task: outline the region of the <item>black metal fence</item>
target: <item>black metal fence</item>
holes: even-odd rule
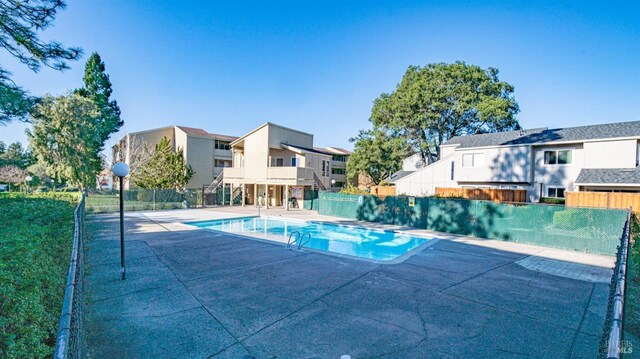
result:
[[[84,245],[83,241],[85,206],[85,196],[83,195],[74,212],[74,230],[73,245],[67,279],[58,332],[57,335],[54,356],[55,359],[70,358],[82,358],[86,345],[83,330],[82,320],[84,300],[84,267],[83,263],[84,259]]]
[[[203,186],[202,188],[185,190],[165,189],[135,189],[125,190],[123,195],[125,211],[150,211],[215,206],[227,204],[231,201],[232,195],[228,189],[223,192],[222,188],[218,188],[211,190]],[[92,190],[87,194],[86,201],[86,211],[90,213],[109,213],[119,211],[119,192],[115,190]],[[238,198],[234,198],[234,204],[240,203]]]
[[[630,247],[632,219],[630,211],[629,213],[624,228],[617,254],[616,262],[611,280],[609,301],[602,338],[600,344],[600,349],[599,358],[604,359],[616,359],[620,358],[625,354],[630,353],[632,349],[624,339],[624,335],[623,326],[624,322],[625,296],[627,284],[627,278],[628,266],[630,258]]]

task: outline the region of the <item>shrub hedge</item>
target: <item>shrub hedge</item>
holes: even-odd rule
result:
[[[80,194],[44,193],[27,195],[13,193],[0,195],[0,358],[38,358],[51,357],[55,344],[55,339],[63,297],[73,238],[73,212]]]

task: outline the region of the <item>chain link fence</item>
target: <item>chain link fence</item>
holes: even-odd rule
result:
[[[435,231],[530,244],[607,255],[615,255],[620,239],[620,232],[624,225],[628,212],[624,210],[595,208],[568,208],[562,205],[554,205],[527,203],[502,203],[487,201],[431,197],[388,196],[383,199],[369,195],[356,195],[326,192],[320,192],[318,203],[319,214],[359,220],[427,229]]]
[[[194,190],[179,191],[172,189],[136,189],[132,190],[125,190],[123,195],[125,211],[148,211],[187,208],[199,205],[202,201],[201,192]],[[86,201],[86,210],[90,213],[106,213],[119,211],[119,191],[113,190],[111,191],[94,191],[87,194]]]
[[[82,321],[84,301],[84,239],[83,241],[84,232],[85,196],[83,195],[74,212],[74,231],[73,244],[70,263],[57,336],[54,357],[55,359],[72,358],[82,358],[85,352],[86,344],[83,329],[83,321]]]
[[[223,192],[221,189],[209,190],[204,187],[201,189],[192,189],[180,191],[173,189],[140,189],[124,190],[124,211],[148,211],[178,209],[197,207],[204,207],[222,205],[224,195],[224,203],[229,204],[231,197],[229,190]],[[103,191],[92,191],[87,195],[86,202],[86,210],[90,213],[107,213],[119,211],[119,190],[105,190]],[[233,203],[240,204],[239,200],[235,198]]]
[[[632,220],[631,213],[629,213],[621,238],[616,257],[616,261],[610,285],[610,291],[608,307],[604,327],[603,333],[600,344],[599,359],[615,359],[620,358],[625,354],[630,354],[633,349],[628,342],[624,341],[624,332],[623,328],[624,320],[625,298],[627,283],[627,278],[630,258],[631,220]]]

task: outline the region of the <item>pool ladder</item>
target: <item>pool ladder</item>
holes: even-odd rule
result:
[[[311,240],[311,235],[307,232],[303,234],[302,235],[300,231],[295,231],[290,233],[287,244],[286,249],[290,249],[297,241],[298,245],[297,249],[300,250]],[[305,236],[308,237],[306,241],[304,241]],[[293,237],[293,242],[292,240]]]

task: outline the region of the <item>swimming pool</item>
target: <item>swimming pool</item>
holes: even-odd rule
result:
[[[286,243],[291,233],[298,231],[302,234],[309,233],[311,238],[303,247],[308,248],[359,257],[373,260],[388,261],[395,259],[415,248],[429,242],[431,238],[411,236],[391,231],[376,230],[362,227],[342,225],[318,222],[311,222],[265,217],[246,217],[240,218],[225,219],[208,221],[188,222],[186,224],[212,230],[245,235],[278,241]],[[306,243],[307,235],[304,240]]]

